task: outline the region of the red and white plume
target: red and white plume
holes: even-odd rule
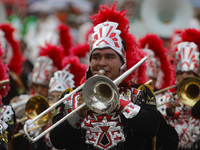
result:
[[[89,64],[89,47],[90,47],[88,43],[80,44],[79,43],[75,45],[76,46],[71,47],[70,51],[73,56],[77,56],[80,60],[80,62],[88,66]]]
[[[2,105],[2,97],[6,96],[8,93],[8,92],[10,89],[9,83],[8,83],[9,81],[9,77],[8,73],[9,69],[7,65],[8,64],[5,64],[3,59],[2,58],[3,54],[1,46],[1,43],[0,46],[0,73],[1,71],[0,76],[0,105]],[[8,82],[5,82],[7,79],[8,81]]]
[[[66,25],[62,24],[58,26],[60,41],[60,43],[64,50],[64,54],[65,56],[69,56],[70,54],[70,50],[68,50],[72,47],[73,43],[72,41],[73,41],[72,37],[70,33],[70,28]]]
[[[64,57],[63,50],[63,48],[55,45],[48,44],[46,43],[45,47],[40,47],[41,51],[40,52],[40,56],[46,56],[50,58],[53,62],[53,63],[57,70],[61,70],[62,68],[62,61]]]
[[[159,68],[154,68],[151,70],[155,69],[156,70],[160,70],[163,72],[163,76],[161,81],[164,81],[160,84],[162,84],[160,88],[164,88],[169,86],[173,84],[172,81],[175,75],[174,74],[173,68],[170,62],[167,57],[167,50],[163,45],[164,43],[157,35],[153,34],[147,34],[146,36],[140,39],[139,38],[140,45],[142,49],[146,49],[151,50],[154,54],[154,58],[152,58],[156,60],[156,62],[150,60],[151,58],[148,60],[146,61],[150,62],[150,63],[146,65],[148,66],[146,67],[151,68],[151,66],[155,66]],[[160,71],[157,71],[157,76],[155,73],[155,77],[158,76],[158,72]],[[158,66],[159,62],[161,64]],[[156,63],[154,64],[150,64],[152,63]]]
[[[17,75],[21,75],[20,74],[22,70],[23,56],[20,51],[19,46],[19,42],[14,39],[14,35],[13,35],[15,30],[10,24],[6,23],[0,25],[0,30],[1,30],[5,33],[4,36],[7,42],[9,43],[12,50],[12,54],[13,53],[11,58],[9,62],[8,61],[8,66],[10,70],[11,71],[15,72]]]

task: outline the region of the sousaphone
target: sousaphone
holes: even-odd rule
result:
[[[141,6],[140,13],[142,20],[146,25],[149,29],[151,29],[153,33],[158,34],[160,37],[165,38],[169,38],[172,34],[175,28],[176,29],[184,29],[188,27],[189,25],[189,21],[192,19],[193,15],[193,9],[191,5],[188,0],[143,0],[143,2]]]

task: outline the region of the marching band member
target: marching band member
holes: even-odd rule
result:
[[[49,96],[48,95],[48,86],[50,79],[53,75],[54,71],[53,65],[53,61],[49,58],[45,56],[41,56],[36,59],[36,64],[35,62],[34,67],[32,72],[31,83],[31,87],[32,93],[41,95],[45,97]]]
[[[142,38],[139,39],[140,45],[142,49],[147,55],[149,58],[147,61],[147,74],[149,78],[153,80],[152,84],[150,84],[153,90],[156,91],[167,87],[173,84],[173,81],[171,80],[174,74],[172,66],[166,56],[167,50],[163,45],[164,43],[157,35],[153,34],[148,34]]]
[[[144,72],[145,70],[145,65],[143,65],[127,78],[124,81],[119,88],[120,97],[119,100],[119,105],[111,113],[99,114],[92,111],[86,106],[81,109],[67,120],[52,130],[50,134],[50,138],[52,143],[55,148],[64,149],[89,150],[102,149],[106,150],[117,149],[121,150],[138,149],[142,150],[145,149],[152,149],[152,138],[156,135],[159,125],[158,116],[155,102],[155,98],[152,89],[147,85],[133,84],[138,78],[138,83],[144,82],[147,78]],[[134,37],[128,32],[129,26],[128,20],[125,17],[126,11],[116,11],[116,3],[110,8],[101,5],[99,13],[91,18],[95,27],[92,36],[90,51],[90,64],[86,78],[87,79],[96,74],[105,76],[113,80],[117,78],[125,69],[127,66],[127,69],[131,67],[144,56],[137,50]],[[57,107],[56,113],[53,119],[53,124],[70,112],[75,109],[84,102],[81,91],[66,99],[61,105]],[[72,90],[69,89],[64,91],[61,98]]]
[[[2,97],[4,97],[8,94],[8,90],[10,89],[9,83],[9,79],[8,70],[9,70],[7,66],[4,62],[2,58],[3,54],[1,47],[0,48],[0,84],[0,149],[2,150],[6,150],[10,147],[8,147],[8,142],[10,142],[12,138],[13,133],[15,125],[15,113],[13,110],[12,106],[3,104],[2,101]]]
[[[53,75],[55,68],[52,59],[46,56],[41,56],[36,59],[32,73],[31,78],[31,83],[30,88],[31,92],[30,95],[27,95],[26,103],[23,105],[25,105],[26,105],[30,98],[35,95],[40,95],[44,97],[45,98],[47,98],[49,89],[48,85],[50,81],[50,79]],[[27,138],[23,136],[19,136],[19,137],[14,138],[12,144],[13,144],[13,148],[17,150],[18,149],[28,149],[30,148],[35,150],[41,147],[41,140],[33,144],[29,142]],[[16,129],[17,133],[23,132],[23,130],[22,129],[25,122],[19,122]],[[33,136],[37,136],[40,132],[42,129],[43,128],[38,128],[38,129],[31,131],[31,133]],[[25,115],[21,117],[25,117],[26,116],[25,111],[25,106],[24,106],[23,110],[23,115]],[[29,126],[29,129],[39,126],[34,124],[31,126]],[[22,141],[23,141],[24,144],[23,145],[19,142]],[[19,101],[21,101],[20,96],[18,100]],[[26,122],[30,121],[28,117],[28,121],[27,119]]]
[[[161,101],[165,103],[165,105],[163,105],[163,110],[164,114],[163,115],[167,118],[169,122],[176,130],[179,136],[179,142],[178,149],[181,150],[195,150],[200,148],[200,140],[199,142],[200,134],[200,126],[199,124],[200,120],[194,116],[191,115],[191,112],[192,106],[187,103],[183,103],[182,99],[185,97],[177,96],[181,94],[177,92],[180,90],[178,88],[172,93],[166,94],[160,98],[158,99]],[[175,62],[176,82],[178,86],[182,81],[188,77],[199,78],[199,50],[198,52],[199,46],[199,40],[200,32],[195,29],[187,29],[182,33],[181,37],[181,41],[177,46],[177,50],[175,54]],[[182,88],[184,88],[184,85],[182,85]],[[194,90],[196,89],[191,89]]]
[[[11,24],[6,23],[2,23],[0,26],[0,40],[2,45],[2,50],[4,53],[3,57],[2,57],[8,65],[9,69],[10,90],[9,90],[7,95],[6,96],[2,98],[3,103],[7,105],[11,103],[9,102],[12,101],[12,98],[16,98],[14,97],[24,93],[25,92],[25,88],[24,85],[19,77],[22,71],[23,57],[23,56],[20,51],[19,44],[19,42],[15,40],[14,36],[15,32],[15,30],[11,25]]]
[[[147,55],[149,59],[147,61],[147,72],[146,72],[149,78],[153,80],[154,81],[150,84],[154,92],[160,89],[162,89],[172,85],[173,84],[173,80],[172,79],[174,71],[172,68],[172,66],[166,56],[167,50],[163,45],[164,42],[156,35],[154,34],[147,34],[147,35],[140,39],[139,41],[142,49]],[[178,135],[175,129],[168,122],[163,116],[161,113],[159,113],[160,125],[158,132],[156,136],[156,149],[163,150],[177,150],[178,144]],[[154,96],[159,97],[161,94],[157,95]],[[159,106],[157,109],[161,111]],[[157,103],[158,107],[159,103]]]
[[[65,70],[59,70],[55,72],[53,77],[50,79],[49,88],[49,94],[47,98],[48,102],[49,102],[50,106],[57,102],[59,100],[59,96],[61,95],[63,91],[70,87],[74,87],[74,80],[73,82],[74,75],[69,72]],[[49,133],[48,132],[45,136],[44,140],[46,144],[46,149],[54,149],[50,141]],[[55,110],[52,110],[50,113],[50,119],[53,119],[54,113],[55,115]],[[45,128],[47,128],[52,125],[51,121],[50,124]]]

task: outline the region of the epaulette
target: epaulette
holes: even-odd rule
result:
[[[59,95],[59,99],[61,99],[67,94],[71,93],[73,90],[73,88],[69,87],[71,88],[68,88],[62,92],[60,96]]]
[[[137,99],[139,100],[139,104],[155,105],[156,107],[156,102],[155,95],[150,85],[146,84],[141,84],[143,85],[139,85],[138,84],[137,89],[141,91],[140,92],[138,95]]]
[[[57,106],[55,112],[54,116],[58,115],[59,114],[64,111],[64,105],[62,102],[61,104]],[[73,91],[73,88],[67,88],[67,89],[63,91],[59,97],[59,100],[63,98],[66,94],[68,94]]]

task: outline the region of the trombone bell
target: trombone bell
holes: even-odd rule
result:
[[[49,108],[49,104],[47,100],[43,96],[39,95],[35,96],[32,96],[28,101],[26,104],[25,111],[26,116],[31,119],[35,118],[37,116],[42,112],[48,108]],[[45,124],[49,119],[49,113],[48,113],[42,117],[33,123],[40,125]]]
[[[200,98],[200,79],[196,77],[186,77],[188,78],[184,78],[178,85],[177,90],[177,95],[182,103],[191,107],[193,107]]]
[[[88,107],[93,111],[100,114],[104,114],[109,113],[113,110],[115,109],[119,102],[119,96],[117,88],[113,81],[108,78],[104,76],[93,76],[88,79],[82,90],[83,90],[82,92],[83,98]]]

